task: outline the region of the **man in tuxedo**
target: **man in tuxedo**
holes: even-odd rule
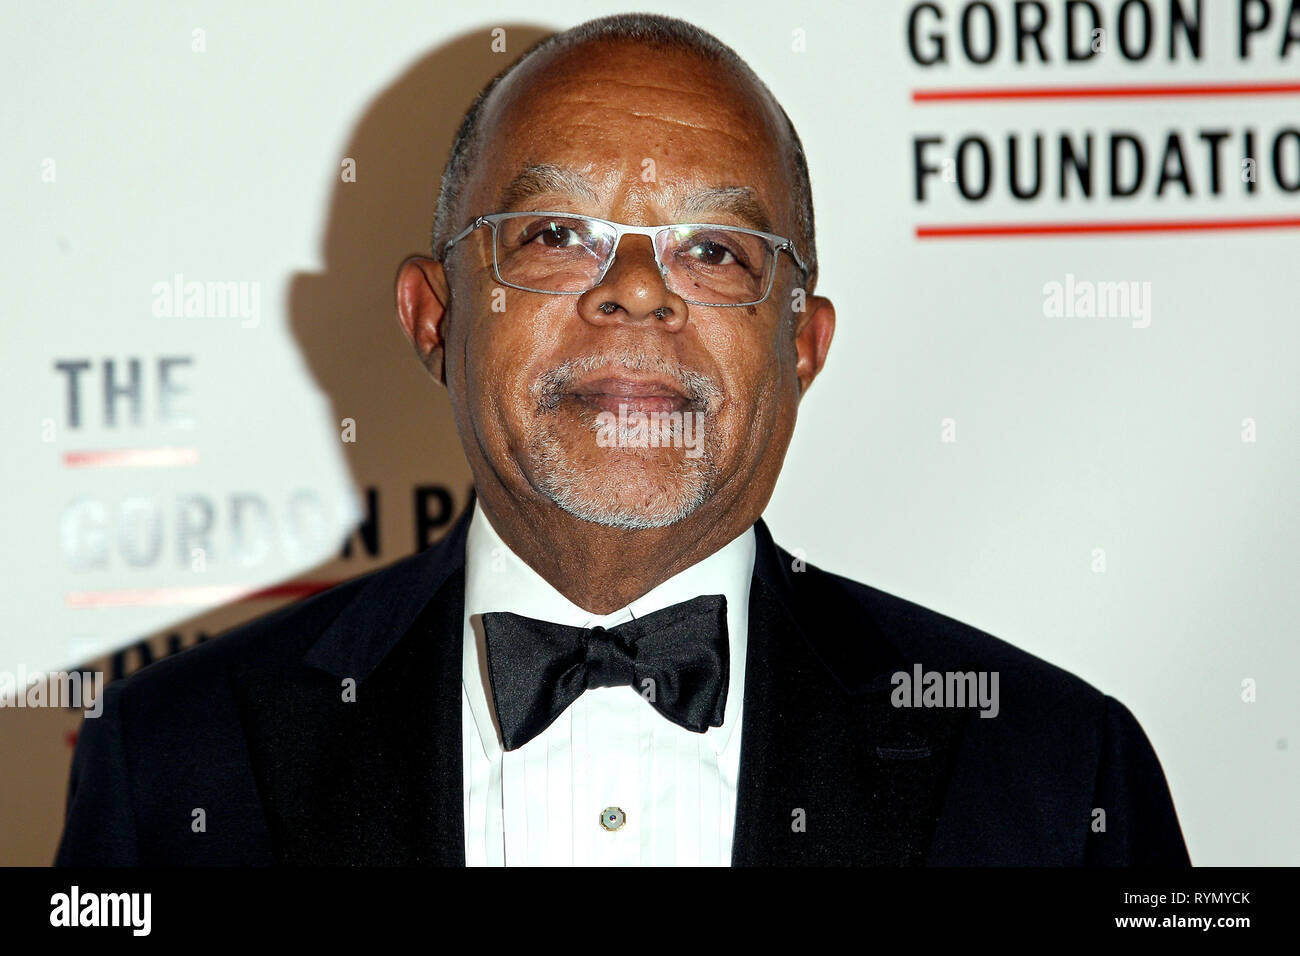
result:
[[[711,35],[671,18],[631,15],[596,20],[545,41],[491,82],[466,115],[442,181],[431,256],[407,260],[396,277],[397,316],[421,361],[447,389],[477,490],[472,505],[438,545],[160,662],[107,689],[103,718],[87,722],[77,744],[59,864],[689,864],[1086,865],[1188,864],[1163,770],[1136,720],[1120,703],[1058,668],[959,622],[805,563],[776,545],[762,519],[790,441],[800,400],[826,362],[836,318],[832,302],[818,294],[810,185],[801,144],[785,112],[743,61]]]

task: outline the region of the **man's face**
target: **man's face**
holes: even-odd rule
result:
[[[648,236],[624,236],[602,284],[579,296],[533,293],[499,285],[492,271],[492,230],[484,225],[456,245],[446,261],[451,303],[441,327],[448,389],[477,484],[491,475],[515,495],[546,498],[572,516],[619,528],[670,526],[701,509],[759,514],[770,496],[791,434],[800,395],[823,361],[830,331],[798,333],[809,313],[792,311],[792,292],[804,279],[787,253],[778,254],[772,294],[759,306],[691,306],[665,286]],[[693,56],[629,45],[591,45],[527,64],[499,86],[484,118],[484,142],[461,209],[466,222],[481,213],[538,210],[573,212],[634,225],[709,222],[771,231],[797,240],[789,161],[777,111],[740,80]]]

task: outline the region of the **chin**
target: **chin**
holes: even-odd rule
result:
[[[698,458],[683,457],[674,449],[601,449],[596,456],[572,453],[557,440],[550,437],[530,445],[529,463],[534,487],[569,515],[601,525],[628,530],[641,530],[671,526],[692,514],[712,495],[712,460],[707,453]]]

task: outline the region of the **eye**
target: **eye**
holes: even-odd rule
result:
[[[726,243],[713,238],[700,237],[683,250],[684,254],[696,260],[701,264],[716,267],[723,267],[736,265],[747,266],[742,256]]]
[[[553,221],[544,221],[527,228],[521,239],[521,246],[540,240],[539,244],[548,248],[566,248],[581,244],[578,231],[559,222]]]

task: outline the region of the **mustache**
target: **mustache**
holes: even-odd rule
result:
[[[670,378],[682,393],[693,411],[704,413],[713,409],[722,397],[723,391],[716,381],[707,375],[685,367],[673,360],[641,350],[598,353],[568,360],[540,374],[529,390],[540,412],[554,409],[566,395],[571,393],[580,377],[601,369],[619,369],[631,372],[646,372]]]

